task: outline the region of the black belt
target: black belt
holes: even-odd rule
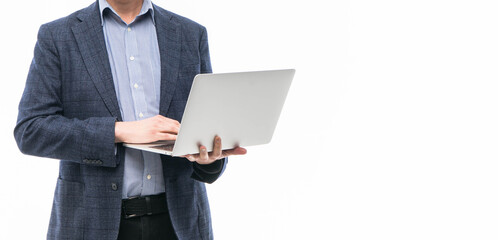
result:
[[[157,214],[162,213],[168,212],[166,197],[164,193],[157,195],[146,196],[140,197],[134,197],[122,200],[122,208],[125,218],[140,217],[140,216]]]

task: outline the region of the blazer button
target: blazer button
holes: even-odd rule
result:
[[[117,191],[118,187],[116,183],[112,183],[111,186],[111,187],[113,191]]]

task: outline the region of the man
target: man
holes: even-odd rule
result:
[[[227,163],[226,156],[245,154],[246,150],[241,147],[221,152],[221,138],[215,138],[213,151],[208,153],[201,144],[199,154],[176,158],[124,148],[121,142],[138,143],[175,139],[193,78],[196,74],[211,72],[207,35],[203,26],[154,5],[148,0],[99,0],[93,4],[66,17],[41,26],[25,88],[19,107],[18,121],[14,133],[20,150],[26,154],[61,159],[47,239],[213,239],[210,214],[204,182],[212,183],[222,174]]]

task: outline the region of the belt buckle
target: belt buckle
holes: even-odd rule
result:
[[[124,218],[127,219],[133,218],[139,216],[137,214],[133,214],[129,215],[125,213],[125,214]]]

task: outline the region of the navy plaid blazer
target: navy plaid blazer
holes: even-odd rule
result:
[[[18,121],[14,133],[18,145],[22,153],[44,157],[61,159],[47,239],[117,239],[120,219],[123,176],[124,150],[120,144],[115,152],[114,133],[115,121],[122,121],[115,91],[97,3],[88,7],[63,18],[41,26],[25,88],[19,107]],[[154,5],[161,64],[161,86],[160,115],[181,121],[193,78],[196,74],[211,72],[211,68],[206,30],[203,26]],[[162,156],[167,200],[173,226],[179,239],[213,239],[208,200],[204,182],[212,183],[220,176],[225,166],[227,158],[206,166],[195,165],[185,159]]]

